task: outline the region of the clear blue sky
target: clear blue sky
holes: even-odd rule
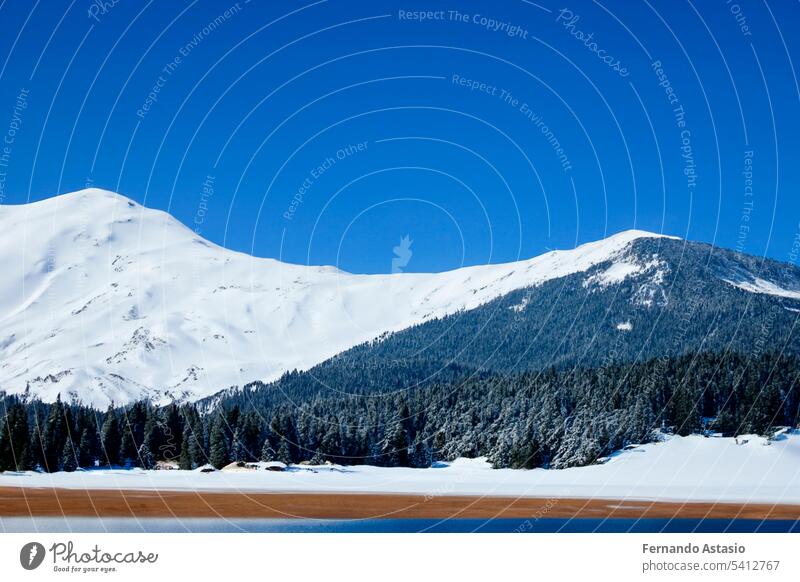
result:
[[[787,260],[800,222],[799,179],[800,94],[798,87],[800,3],[792,2],[575,1],[570,3],[536,2],[320,2],[56,1],[9,0],[0,4],[0,131],[9,139],[0,171],[0,195],[5,205],[37,200],[93,184],[168,211],[212,241],[237,250],[298,263],[333,264],[352,272],[389,272],[395,248],[405,234],[413,240],[405,271],[437,271],[465,265],[509,261],[599,238],[631,227],[658,231]],[[421,21],[414,11],[434,11]]]

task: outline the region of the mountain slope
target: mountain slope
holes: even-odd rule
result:
[[[624,260],[625,252],[632,242],[659,236],[632,230],[568,251],[555,251],[527,261],[466,268],[439,274],[354,275],[328,267],[297,266],[232,252],[205,241],[166,213],[145,208],[112,192],[90,189],[25,205],[0,207],[0,268],[6,276],[0,283],[0,389],[13,394],[28,391],[49,401],[58,395],[97,406],[146,398],[161,400],[176,398],[197,399],[233,385],[276,379],[288,370],[308,368],[367,340],[464,310],[470,310],[516,290],[608,265],[597,284],[614,285],[654,266]],[[759,283],[739,276],[738,284]]]
[[[675,357],[705,353],[730,353],[754,360],[763,354],[800,355],[800,292],[800,268],[701,244],[666,238],[637,238],[607,259],[585,270],[508,293],[474,309],[429,321],[354,347],[300,374],[288,374],[273,384],[251,386],[247,392],[224,394],[221,401],[262,408],[288,402],[307,401],[318,395],[329,396],[396,391],[435,384],[454,384],[472,376],[490,374],[512,375],[551,368],[598,368],[657,359],[659,374],[665,376]]]
[[[706,351],[730,351],[744,354],[768,351],[800,353],[800,329],[795,329],[800,305],[800,268],[705,245],[678,240],[641,238],[631,242],[622,253],[585,271],[544,282],[531,288],[513,291],[468,313],[455,314],[411,328],[369,345],[362,345],[339,357],[357,362],[375,358],[405,361],[421,355],[430,360],[507,373],[553,366],[595,366]]]

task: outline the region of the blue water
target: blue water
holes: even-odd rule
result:
[[[470,532],[493,533],[626,533],[750,533],[754,532],[775,533],[800,532],[800,521],[775,520],[677,519],[540,519],[536,520],[510,519],[479,520],[475,519],[454,519],[442,520],[420,519],[320,520],[192,518],[188,519],[160,518],[135,519],[131,518],[0,518],[0,532],[87,533],[105,532],[192,533],[252,532],[293,533],[465,533]]]

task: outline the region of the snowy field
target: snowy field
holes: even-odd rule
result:
[[[12,486],[102,489],[239,491],[326,493],[409,493],[430,496],[453,495],[559,497],[626,499],[800,503],[800,432],[779,435],[772,443],[756,436],[734,438],[669,437],[663,442],[639,446],[616,454],[604,464],[563,470],[492,470],[485,459],[461,459],[427,469],[383,468],[364,466],[339,466],[295,467],[283,472],[260,470],[220,471],[209,473],[194,471],[95,470],[70,473],[5,473],[0,475],[0,486]]]

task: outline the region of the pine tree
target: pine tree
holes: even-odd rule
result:
[[[397,421],[393,425],[387,432],[381,450],[381,454],[383,458],[383,464],[390,467],[401,466],[407,466],[408,462],[408,453],[409,441],[408,436],[403,426],[402,422]]]
[[[289,445],[285,439],[281,439],[281,441],[277,453],[277,460],[289,466],[292,462],[292,458]]]
[[[129,424],[122,431],[121,442],[118,455],[119,461],[123,466],[128,467],[132,465],[137,457],[137,451],[131,429]]]
[[[137,455],[139,466],[143,468],[148,470],[152,469],[156,466],[156,462],[155,458],[150,449],[149,445],[145,442],[139,448]]]
[[[701,428],[700,416],[698,408],[699,400],[692,387],[688,386],[688,381],[684,381],[678,386],[673,394],[672,408],[672,412],[677,434],[683,436],[687,436],[696,432]]]
[[[181,450],[179,460],[179,468],[183,470],[193,470],[197,465],[191,453],[191,442],[194,438],[192,434],[192,428],[190,423],[186,421],[182,434]]]
[[[231,457],[232,461],[243,461],[247,460],[248,455],[247,455],[244,444],[243,445],[240,429],[237,428],[234,432],[232,440],[231,453]]]
[[[11,426],[11,422],[7,413],[6,413],[0,417],[0,472],[10,470],[14,470],[16,467],[10,438]]]
[[[423,439],[419,439],[413,446],[409,461],[410,466],[416,468],[425,468],[430,467],[433,461],[433,456],[432,451],[427,441]]]
[[[221,414],[217,414],[213,422],[210,435],[209,448],[209,460],[212,466],[219,469],[231,462],[227,437],[225,428],[226,420]]]
[[[45,448],[44,441],[44,427],[42,407],[41,402],[36,401],[31,404],[32,412],[31,443],[30,449],[32,454],[34,467],[38,469],[44,470],[44,452]]]
[[[257,415],[251,411],[241,417],[239,429],[239,439],[241,444],[243,455],[243,460],[250,461],[255,461],[260,452],[264,437],[261,423]]]
[[[78,447],[78,466],[87,468],[94,466],[96,455],[97,444],[96,446],[97,436],[93,428],[87,425],[84,429],[81,435]]]
[[[637,399],[629,423],[630,428],[627,432],[627,437],[623,445],[644,443],[649,442],[653,428],[654,419],[649,405],[644,396],[640,395]]]
[[[204,432],[203,427],[196,410],[191,405],[187,405],[182,408],[183,420],[183,425],[180,458],[179,465],[181,469],[188,470],[193,469],[206,463],[206,456],[203,445],[203,436]]]
[[[334,422],[329,422],[325,431],[324,437],[322,437],[319,450],[326,461],[336,462],[342,453],[342,447],[340,431],[340,427]]]
[[[260,461],[265,462],[269,462],[277,460],[277,453],[273,448],[268,437],[264,441],[261,451],[260,457]]]
[[[177,406],[172,402],[162,410],[160,426],[161,442],[154,454],[167,461],[178,461],[182,452],[182,446],[183,428],[182,417]]]
[[[148,408],[146,420],[144,426],[143,441],[138,450],[137,454],[140,466],[147,469],[152,469],[155,465],[162,440],[159,425],[157,412]]]
[[[27,440],[22,449],[21,456],[21,467],[18,467],[24,470],[34,470],[36,466],[35,457],[32,451],[32,447]]]
[[[7,409],[7,414],[0,422],[0,471],[7,470],[21,471],[33,469],[34,465],[29,444],[30,438],[28,426],[27,413],[24,406],[17,401]]]
[[[60,458],[60,470],[68,472],[72,472],[78,469],[78,464],[77,455],[71,439],[67,439],[64,443]]]
[[[582,407],[570,420],[569,427],[553,461],[552,468],[559,469],[590,464],[596,461],[599,453],[599,447],[594,437],[591,422],[591,416],[587,407]]]
[[[121,443],[121,437],[119,425],[116,414],[111,404],[107,410],[101,430],[101,444],[104,458],[107,465],[118,465],[120,462],[119,455]]]
[[[55,403],[50,406],[50,410],[45,423],[44,434],[44,462],[45,470],[49,472],[53,472],[58,470],[61,460],[61,455],[65,440],[68,435],[65,419],[65,411],[59,393]]]
[[[489,460],[492,464],[493,468],[503,468],[513,466],[514,453],[514,449],[510,435],[503,433],[498,439],[498,441],[491,454]]]
[[[326,462],[326,457],[322,454],[320,450],[316,450],[314,454],[309,461],[311,465],[324,465]]]
[[[724,436],[732,436],[736,434],[738,428],[734,419],[735,418],[732,412],[732,407],[727,406],[718,412],[710,427],[712,430],[720,433]]]

